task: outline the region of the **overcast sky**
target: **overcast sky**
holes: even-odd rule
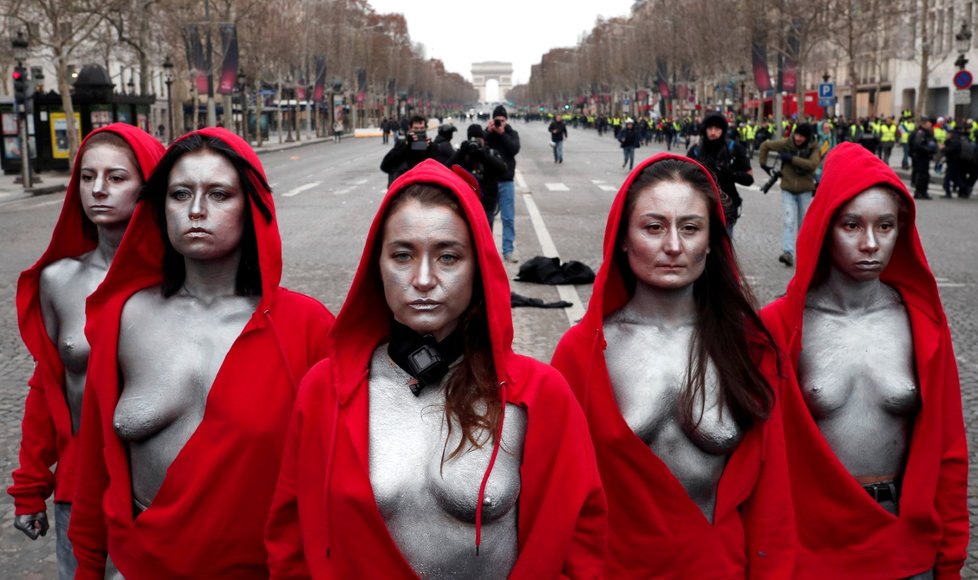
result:
[[[611,17],[627,15],[634,0],[599,0],[595,2],[555,2],[551,0],[484,0],[477,2],[469,0],[367,0],[378,13],[401,13],[406,17],[412,41],[424,43],[428,57],[441,59],[449,72],[457,72],[471,81],[470,67],[472,62],[493,61],[513,62],[514,68],[514,84],[525,83],[529,78],[531,65],[539,63],[541,56],[551,48],[575,46],[583,33],[591,30],[597,17]]]

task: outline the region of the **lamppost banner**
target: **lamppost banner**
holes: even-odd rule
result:
[[[193,71],[196,88],[199,93],[206,93],[208,89],[207,83],[206,58],[202,44],[199,30],[197,24],[189,24],[184,29],[184,38],[189,70]]]
[[[768,66],[766,46],[762,41],[755,40],[752,44],[752,65],[755,82],[759,92],[765,92],[773,89]]]
[[[236,34],[236,29],[234,24],[222,24],[220,29],[222,41],[223,57],[223,61],[219,87],[219,93],[225,95],[233,94],[237,80],[238,58],[238,44]]]
[[[326,56],[315,56],[315,63],[316,75],[314,93],[314,100],[318,103],[323,101],[325,89],[325,81],[327,64],[326,63]]]

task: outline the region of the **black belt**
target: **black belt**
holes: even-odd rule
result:
[[[862,485],[863,489],[877,502],[889,501],[896,502],[898,501],[900,487],[900,483],[895,480],[888,480]]]

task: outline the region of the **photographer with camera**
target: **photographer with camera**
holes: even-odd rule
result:
[[[515,237],[515,186],[514,182],[516,163],[515,156],[520,152],[520,142],[518,132],[508,124],[508,114],[504,106],[500,105],[493,110],[491,119],[486,130],[486,141],[487,145],[498,152],[505,163],[507,170],[500,178],[498,186],[499,190],[499,211],[501,218],[503,230],[502,248],[504,261],[511,262],[519,261],[513,256]]]
[[[410,127],[403,140],[397,140],[395,144],[382,160],[380,169],[389,175],[388,186],[398,177],[431,156],[431,142],[426,133],[426,121],[424,117],[415,114],[410,120]]]
[[[783,251],[777,260],[790,268],[794,263],[795,244],[798,230],[810,203],[816,185],[814,176],[821,160],[820,150],[813,138],[814,132],[810,124],[799,123],[789,138],[762,142],[759,154],[759,163],[764,170],[770,172],[768,157],[769,152],[777,153],[782,163],[781,179],[783,218]]]
[[[739,217],[742,204],[742,198],[736,188],[736,184],[747,186],[752,185],[754,180],[749,159],[742,144],[727,138],[728,122],[720,112],[710,112],[703,120],[699,143],[689,148],[687,156],[698,161],[708,168],[714,175],[721,192],[721,197],[728,235],[733,239],[733,229]]]
[[[467,130],[467,140],[461,143],[458,149],[448,162],[449,168],[457,164],[471,173],[479,183],[482,204],[486,214],[490,228],[492,229],[499,202],[499,180],[508,170],[507,166],[498,152],[486,145],[485,134],[481,125],[472,123]]]

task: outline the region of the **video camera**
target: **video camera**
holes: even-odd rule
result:
[[[776,162],[774,166],[761,168],[771,177],[769,179],[760,189],[762,193],[767,194],[772,187],[780,180],[783,174],[780,167],[780,163]]]

